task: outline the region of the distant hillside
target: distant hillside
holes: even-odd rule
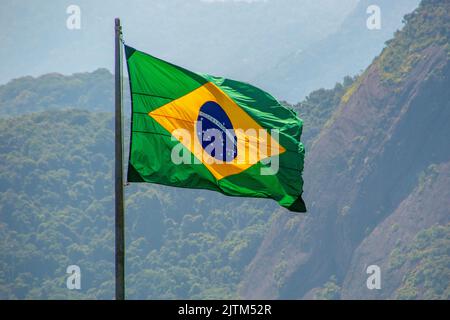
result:
[[[91,73],[77,73],[70,76],[65,76],[57,73],[47,74],[36,78],[29,76],[15,79],[0,87],[0,116],[11,116],[51,109],[78,108],[94,111],[113,111],[114,87],[113,76],[107,69],[99,69]]]
[[[280,214],[274,220],[255,258],[247,268],[240,292],[243,298],[350,298],[354,299],[377,298],[395,298],[410,299],[419,298],[450,299],[450,249],[449,245],[450,203],[450,151],[448,140],[450,136],[450,36],[450,2],[446,0],[424,0],[418,9],[405,17],[406,24],[369,67],[351,86],[341,100],[341,104],[326,123],[307,154],[305,168],[305,198],[310,208],[306,216],[288,216]],[[373,264],[381,266],[382,288],[378,290],[368,290],[366,268]]]
[[[105,70],[66,76],[50,74],[36,78],[26,77],[15,80],[1,87],[0,124],[0,204],[0,299],[21,298],[99,298],[108,299],[112,297],[113,247],[113,183],[112,176],[113,154],[113,117],[111,112],[91,112],[87,110],[112,110],[112,75]],[[213,192],[177,189],[148,184],[140,186],[132,185],[127,187],[127,285],[129,298],[237,298],[237,287],[247,265],[254,257],[274,213],[279,212],[288,213],[270,200],[229,198]],[[343,84],[337,84],[334,89],[313,91],[306,100],[294,106],[304,119],[307,130],[303,139],[308,149],[354,79],[346,78]],[[83,291],[69,292],[65,287],[65,268],[70,264],[79,264],[83,273]]]
[[[302,138],[306,145],[305,195],[309,211],[305,216],[289,213],[270,200],[226,197],[217,193],[197,190],[184,190],[148,184],[126,186],[127,299],[254,298],[398,298],[407,299],[422,298],[449,299],[449,246],[450,152],[448,146],[450,112],[449,1],[426,0],[419,9],[405,18],[407,23],[363,74],[357,78],[346,77],[332,88],[314,90],[302,101],[292,105],[304,120],[304,134]],[[103,68],[91,73],[80,73],[69,76],[50,74],[36,78],[23,77],[0,87],[0,247],[0,299],[113,298],[113,126],[112,75]],[[82,291],[68,291],[65,285],[66,267],[71,264],[80,265],[82,272]],[[382,270],[382,291],[367,291],[365,266],[376,263]]]
[[[325,38],[310,45],[299,42],[295,51],[290,52],[278,61],[277,65],[264,71],[255,79],[256,83],[263,85],[277,97],[293,102],[301,100],[307,94],[314,89],[323,87],[327,88],[332,86],[346,75],[354,75],[365,69],[371,62],[374,56],[378,54],[383,47],[385,41],[391,38],[394,32],[402,26],[402,17],[417,7],[419,0],[398,0],[394,1],[386,0],[375,1],[361,0],[336,31]],[[381,30],[369,30],[366,26],[366,21],[369,16],[366,12],[367,8],[374,4],[379,5],[381,12]]]

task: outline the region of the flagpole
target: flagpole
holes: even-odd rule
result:
[[[125,300],[125,276],[124,268],[125,264],[124,227],[124,191],[123,168],[123,136],[122,131],[123,127],[122,120],[122,49],[121,45],[122,29],[119,18],[115,18],[115,23],[115,300]]]

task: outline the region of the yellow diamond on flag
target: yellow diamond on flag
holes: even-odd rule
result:
[[[262,160],[285,152],[284,148],[263,128],[255,121],[225,93],[213,83],[209,82],[189,93],[148,113],[147,114],[178,139],[180,138],[172,133],[178,130],[186,130],[190,135],[191,139],[180,139],[179,141],[199,160],[204,164],[217,180],[242,172]],[[227,142],[234,142],[235,146],[224,148],[224,153],[228,152],[228,158],[223,153],[219,158],[207,150],[203,136],[199,129],[199,123],[203,120],[223,133],[228,128],[235,138],[228,136]]]

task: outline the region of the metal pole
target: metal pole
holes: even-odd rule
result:
[[[125,264],[124,227],[124,191],[123,168],[123,136],[122,131],[123,127],[122,120],[122,54],[121,39],[122,33],[120,19],[116,17],[115,22],[115,296],[116,300],[125,300],[125,276],[124,268]]]

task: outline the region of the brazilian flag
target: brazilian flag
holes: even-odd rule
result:
[[[128,182],[147,182],[179,187],[215,190],[230,196],[271,198],[290,211],[305,212],[306,208],[302,197],[303,181],[304,147],[300,140],[303,122],[294,111],[283,106],[269,94],[255,87],[245,83],[204,74],[198,74],[159,59],[125,45],[132,104],[132,115],[130,149],[127,178]]]

